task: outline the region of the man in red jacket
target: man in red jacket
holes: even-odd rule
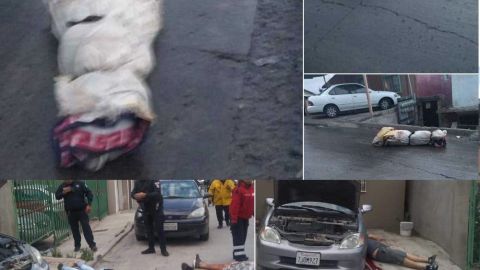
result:
[[[240,180],[238,186],[232,191],[232,201],[230,206],[230,210],[231,229],[233,241],[233,259],[237,261],[247,261],[248,259],[245,252],[245,245],[249,224],[249,220],[254,214],[254,186],[252,180]]]

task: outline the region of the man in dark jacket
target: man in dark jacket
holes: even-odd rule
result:
[[[89,223],[89,219],[88,215],[91,210],[91,204],[93,199],[93,195],[91,191],[83,181],[65,180],[58,188],[55,194],[57,200],[64,199],[64,207],[68,217],[68,221],[71,229],[74,240],[74,251],[76,252],[80,250],[81,244],[81,236],[79,228],[79,222],[82,227],[84,237],[92,251],[97,251],[96,242],[95,244],[93,234]]]
[[[254,185],[252,180],[240,180],[238,186],[233,190],[232,197],[232,201],[230,207],[230,211],[231,229],[233,241],[233,259],[236,261],[247,261],[248,259],[245,252],[245,246],[249,224],[249,219],[254,215]]]
[[[144,180],[136,180],[134,187],[131,193],[131,197],[136,200],[143,211],[144,219],[146,228],[149,247],[144,251],[140,252],[143,254],[150,254],[155,253],[155,237],[154,230],[156,229],[158,237],[160,243],[161,253],[164,256],[169,256],[166,247],[166,242],[163,225],[164,220],[163,207],[163,198],[161,192],[160,181]]]

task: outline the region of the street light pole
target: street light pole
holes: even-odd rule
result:
[[[370,116],[372,119],[373,117],[373,111],[370,96],[369,88],[368,84],[367,75],[365,74],[363,74],[363,78],[366,90],[367,100]]]

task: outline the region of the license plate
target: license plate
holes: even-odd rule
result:
[[[177,231],[178,229],[178,223],[164,223],[164,231]]]
[[[300,265],[319,266],[320,266],[320,254],[316,253],[298,252],[297,253],[296,260],[296,264]]]

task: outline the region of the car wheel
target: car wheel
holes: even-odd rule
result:
[[[324,110],[325,114],[330,118],[333,118],[338,116],[339,110],[337,106],[333,105],[327,105]]]
[[[199,237],[201,241],[208,241],[209,237],[209,233],[205,233],[207,234],[200,235],[200,237]]]
[[[146,238],[144,236],[140,235],[136,235],[136,240],[139,241],[144,241]]]
[[[391,99],[387,98],[382,98],[384,99],[381,99],[379,103],[379,107],[383,110],[386,110],[392,107],[393,105],[393,101]]]

